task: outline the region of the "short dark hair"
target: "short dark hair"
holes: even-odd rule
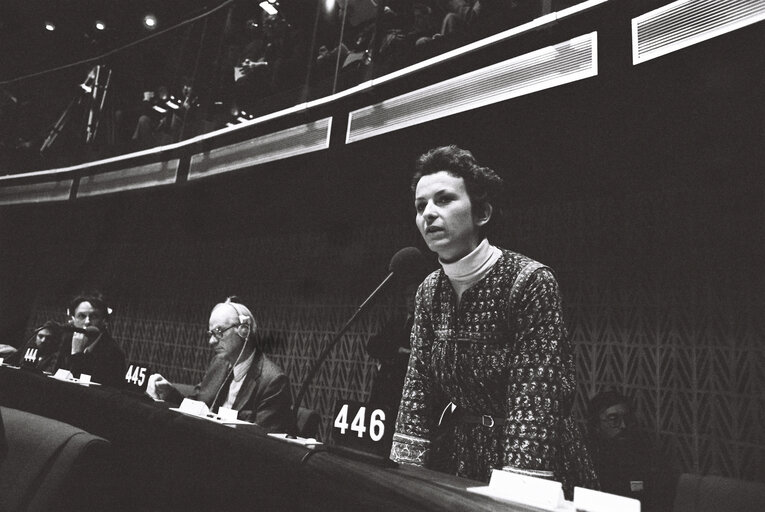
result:
[[[485,237],[494,232],[504,216],[504,180],[494,171],[487,167],[480,166],[471,152],[453,145],[433,148],[421,155],[417,160],[411,184],[411,192],[415,193],[418,182],[423,176],[445,171],[452,175],[463,179],[471,204],[474,214],[482,214],[487,204],[492,207],[492,214],[488,223],[481,228],[480,235]]]
[[[106,320],[110,317],[110,309],[105,299],[101,293],[97,292],[90,292],[88,293],[83,293],[75,297],[70,303],[68,309],[68,315],[73,316],[76,309],[81,303],[86,302],[90,303],[93,308],[101,312]]]

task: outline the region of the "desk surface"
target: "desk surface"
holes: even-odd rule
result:
[[[169,410],[167,406],[125,392],[103,387],[89,388],[6,367],[0,367],[0,404],[66,422],[111,441],[121,473],[119,495],[127,510],[239,510],[253,508],[260,510],[361,510],[434,511],[457,510],[486,511],[527,511],[525,507],[503,503],[469,492],[465,489],[480,483],[416,467],[385,468],[350,459],[322,450],[314,450],[267,436],[257,427],[233,428],[185,416]]]

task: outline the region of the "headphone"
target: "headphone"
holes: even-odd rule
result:
[[[113,309],[107,305],[105,300],[99,295],[90,295],[84,294],[78,296],[72,300],[66,310],[67,317],[69,317],[69,324],[73,323],[74,314],[77,308],[81,303],[86,302],[90,303],[93,309],[100,310],[105,314],[104,320],[109,321],[113,312]]]
[[[255,326],[254,319],[244,311],[242,311],[238,305],[234,302],[232,302],[232,297],[228,297],[223,304],[230,306],[234,310],[237,315],[239,324],[248,327],[248,331],[246,336],[239,336],[246,340],[252,331]]]

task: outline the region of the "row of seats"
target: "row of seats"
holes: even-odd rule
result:
[[[111,510],[116,507],[110,502],[115,475],[111,460],[110,442],[65,423],[11,408],[0,407],[0,420],[4,425],[0,432],[4,436],[0,446],[4,445],[7,449],[0,463],[0,511],[98,510]]]

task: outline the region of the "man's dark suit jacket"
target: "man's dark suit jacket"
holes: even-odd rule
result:
[[[289,380],[279,367],[258,350],[238,393],[232,408],[238,411],[238,419],[255,423],[268,432],[292,433],[294,429],[294,416],[292,412],[292,399]],[[201,382],[195,386],[193,393],[188,398],[205,402],[211,410],[224,402],[228,392],[227,388],[221,390],[230,371],[230,364],[220,355],[216,355],[212,360]],[[180,403],[184,397],[174,387],[166,401]],[[212,404],[220,390],[220,396],[216,404]]]
[[[55,369],[67,369],[78,379],[81,373],[91,375],[93,381],[111,387],[120,388],[125,385],[126,363],[125,354],[109,333],[105,331],[90,352],[86,353],[71,354],[72,340],[72,333],[67,333],[64,337],[59,349],[58,358]]]

